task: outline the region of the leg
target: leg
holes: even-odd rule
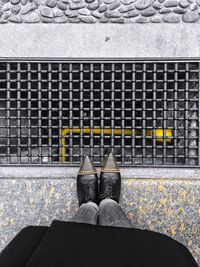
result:
[[[98,205],[96,204],[97,202],[98,186],[98,179],[96,170],[93,165],[93,164],[90,159],[89,156],[85,156],[80,168],[79,171],[77,178],[77,191],[79,207],[80,207],[77,212],[74,216],[70,221],[72,222],[83,223],[93,224],[93,225],[97,224],[99,209]]]
[[[133,228],[133,226],[131,222],[127,217],[117,202],[111,199],[107,198],[107,199],[102,200],[99,206],[99,224],[105,226],[111,226],[129,228]]]
[[[86,223],[94,225],[98,224],[97,223],[98,216],[99,210],[99,209],[96,203],[89,201],[91,202],[84,203],[82,204],[74,216],[69,220],[72,222],[82,223]]]

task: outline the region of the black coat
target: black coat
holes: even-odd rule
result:
[[[114,227],[93,226],[93,225],[69,222],[53,221],[50,227],[30,226],[23,229],[9,244],[0,255],[0,267],[198,267],[198,266],[191,254],[182,244],[164,235],[146,230],[120,228]]]

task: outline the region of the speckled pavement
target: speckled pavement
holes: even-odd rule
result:
[[[200,265],[200,180],[193,180],[151,179],[123,179],[121,204],[126,213],[133,223],[136,228],[148,229],[169,235],[187,246]],[[24,227],[28,225],[49,225],[53,219],[66,220],[73,216],[78,207],[76,196],[76,183],[75,179],[19,179],[0,179],[0,249],[1,251],[17,233]]]

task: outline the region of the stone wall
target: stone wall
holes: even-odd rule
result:
[[[81,22],[84,23],[109,23],[107,22],[116,23],[145,23],[149,22],[156,23],[180,23],[178,22],[194,23],[199,21],[200,7],[200,0],[0,0],[0,23],[6,23],[10,22],[17,23],[77,23]]]

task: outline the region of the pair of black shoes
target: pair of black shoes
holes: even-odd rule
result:
[[[98,180],[97,172],[94,166],[89,157],[90,156],[85,156],[85,157],[79,171],[77,178],[77,190],[78,196],[79,206],[90,201],[94,202],[98,204],[104,199],[109,198],[115,200],[118,204],[119,202],[121,187],[121,178],[120,171],[117,165],[116,160],[113,154],[114,153],[110,153],[107,158],[101,170],[100,174],[100,178]]]

